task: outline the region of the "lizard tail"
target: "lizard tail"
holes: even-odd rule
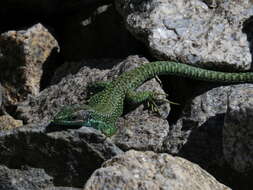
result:
[[[139,76],[139,78],[135,80],[135,81],[132,87],[137,87],[145,81],[157,75],[172,75],[191,78],[193,79],[214,82],[232,83],[249,82],[253,82],[253,72],[235,73],[224,72],[218,71],[208,70],[188,65],[175,62],[165,61],[159,61],[155,62],[152,62],[141,66],[135,69],[134,74],[135,72],[135,76]]]

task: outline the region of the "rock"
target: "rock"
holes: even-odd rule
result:
[[[84,127],[77,130],[50,131],[44,126],[36,126],[32,125],[22,127],[15,130],[3,131],[0,132],[0,164],[19,170],[24,166],[28,166],[34,168],[40,168],[45,170],[46,174],[52,177],[53,183],[57,186],[61,186],[82,187],[92,172],[96,169],[106,160],[122,152],[119,148],[114,145],[110,140],[93,129]],[[47,176],[41,176],[41,181],[47,180]]]
[[[69,75],[74,75],[78,73],[83,67],[86,69],[95,69],[101,70],[101,76],[99,77],[104,77],[103,72],[104,69],[105,71],[105,73],[109,71],[109,69],[112,69],[112,67],[122,61],[122,59],[102,58],[100,59],[87,59],[77,62],[66,62],[58,68],[55,71],[51,81],[51,84],[56,84],[60,82],[63,78]],[[93,80],[97,80],[99,79],[95,79]],[[92,73],[93,70],[91,70]]]
[[[43,169],[36,168],[24,167],[21,169],[12,169],[8,168],[5,166],[0,165],[0,189],[7,190],[25,190],[56,190],[82,190],[79,188],[54,186],[53,184],[52,177],[46,174],[45,170]]]
[[[199,167],[199,166],[179,157],[174,157],[164,153],[162,154],[157,154],[151,151],[141,152],[132,150],[115,157],[105,162],[101,168],[95,171],[85,185],[84,190],[107,190],[116,189],[133,190],[138,189],[149,190],[160,189],[187,190],[191,189],[192,190],[229,190],[229,188],[220,183],[208,173]]]
[[[187,102],[182,114],[178,120],[175,124],[171,126],[171,130],[168,136],[164,142],[164,151],[175,154],[178,154],[189,160],[197,163],[201,165],[206,167],[219,164],[217,163],[223,163],[224,159],[222,151],[222,132],[224,125],[224,119],[227,108],[227,97],[231,92],[231,86],[222,86],[214,88],[191,99]]]
[[[0,110],[2,113],[3,105],[3,88],[0,82]]]
[[[183,111],[183,113],[175,125],[172,125],[169,134],[165,139],[163,149],[167,152],[177,154],[197,163],[206,168],[210,168],[214,166],[223,167],[227,167],[226,164],[229,164],[235,171],[240,172],[247,170],[252,170],[252,160],[251,133],[251,108],[252,84],[238,84],[240,85],[223,86],[212,89],[200,95],[189,101]]]
[[[0,108],[2,106],[3,94],[3,89],[1,85],[1,82],[0,85]]]
[[[253,123],[253,87],[252,83],[247,85],[239,86],[231,91],[228,97],[228,108],[225,117],[225,122],[223,132],[223,150],[224,156],[227,162],[232,168],[238,172],[245,174],[249,172],[253,172],[253,127],[252,129]]]
[[[193,64],[197,64],[207,68],[237,69],[244,70],[249,69],[251,64],[251,56],[249,43],[246,34],[242,32],[243,23],[252,16],[253,12],[252,4],[248,0],[230,1],[219,1],[216,9],[211,9],[203,2],[199,0],[177,0],[169,1],[159,0],[141,1],[120,0],[115,1],[118,12],[123,16],[127,28],[135,37],[144,42],[156,58],[161,60],[179,60],[186,63]]]
[[[51,54],[54,49],[59,48],[57,42],[44,26],[40,24],[37,24],[26,30],[16,31],[10,31],[0,34],[0,70],[4,70],[0,77],[1,83],[6,91],[6,98],[8,102],[12,105],[25,100],[29,94],[38,95],[40,88],[40,82],[43,70],[42,69],[43,65],[47,60]]]
[[[183,157],[193,162],[198,164],[220,180],[222,180],[234,188],[247,189],[251,189],[252,167],[252,162],[251,131],[250,127],[251,117],[251,94],[252,84],[237,84],[239,85],[223,86],[217,87],[210,90],[197,96],[191,100],[189,100],[184,109],[182,114],[176,123],[170,127],[170,131],[163,144],[163,151]],[[238,179],[240,183],[233,179]],[[230,177],[226,177],[228,173]]]
[[[6,103],[5,98],[6,100],[5,95],[5,91],[0,82],[0,115],[8,115],[8,113],[6,111],[5,107]]]
[[[9,115],[4,115],[0,116],[0,130],[3,130],[10,129],[18,127],[23,126],[23,122],[20,120],[16,120],[12,117]]]
[[[167,136],[170,128],[167,120],[159,117],[159,116],[151,113],[146,110],[141,105],[138,109],[126,115],[122,118],[120,118],[117,124],[119,128],[117,134],[112,137],[113,142],[122,149],[125,150],[133,149],[140,150],[146,150],[161,151],[163,148],[163,143]],[[148,82],[151,83],[151,81]]]
[[[30,190],[39,190],[47,188],[53,187],[52,177],[48,176],[43,169],[34,168],[30,168],[14,169],[10,169],[5,166],[1,165],[0,166],[0,189],[5,190],[25,190],[23,189]]]

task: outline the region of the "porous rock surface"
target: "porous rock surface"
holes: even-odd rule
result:
[[[253,12],[252,2],[248,0],[227,1],[223,0],[216,4],[217,6],[212,8],[207,6],[206,1],[210,6],[210,1],[192,0],[154,0],[144,1],[118,0],[115,1],[117,9],[124,19],[127,28],[135,37],[144,42],[151,52],[156,58],[165,60],[169,59],[178,60],[190,64],[198,64],[202,66],[212,68],[215,64],[215,68],[244,69],[250,69],[251,60],[250,46],[248,42],[247,35],[242,31],[244,22],[252,16]]]
[[[11,169],[5,166],[1,165],[0,166],[0,189],[5,190],[57,190],[81,190],[81,188],[68,187],[58,186],[54,186],[52,177],[46,174],[45,170],[37,168],[31,168],[26,166],[21,169]]]
[[[238,88],[232,90],[228,97],[228,108],[225,117],[225,121],[223,131],[223,150],[224,156],[226,160],[232,168],[241,173],[247,174],[249,172],[253,172],[253,127],[252,129],[253,123],[253,85],[248,85],[238,86]]]
[[[24,189],[31,190],[31,189],[38,190],[44,189],[49,187],[53,187],[52,179],[53,178],[48,175],[47,175],[43,169],[26,168],[20,169],[22,170],[15,169],[11,169],[5,166],[1,165],[0,166],[0,189],[5,190],[20,190]]]
[[[236,85],[215,87],[188,101],[183,111],[182,115],[174,125],[172,125],[169,134],[164,142],[165,151],[175,154],[179,154],[191,160],[207,167],[214,165],[225,166],[225,162],[227,164],[247,165],[251,157],[252,152],[251,141],[250,139],[252,131],[249,127],[253,124],[250,119],[251,111],[250,107],[251,103],[251,94],[252,84],[240,84]],[[238,147],[236,148],[236,143],[238,143]],[[241,147],[245,147],[246,151]],[[236,160],[236,155],[238,156],[237,161]]]
[[[226,184],[230,184],[236,189],[251,189],[252,167],[252,123],[251,118],[252,112],[251,108],[252,92],[252,84],[237,84],[239,85],[221,86],[213,88],[189,100],[186,105],[181,116],[176,123],[171,126],[168,136],[165,139],[163,146],[165,152],[178,155],[198,164],[213,175],[221,180]],[[226,177],[228,173],[230,177]]]
[[[222,131],[224,124],[224,117],[226,112],[227,106],[227,97],[231,90],[231,86],[223,86],[214,88],[191,99],[187,102],[182,114],[175,124],[171,126],[171,130],[169,134],[164,142],[165,151],[175,154],[180,154],[189,159],[193,159],[191,160],[198,163],[205,162],[204,166],[211,165],[214,163],[220,163],[223,158],[222,153]]]
[[[29,94],[38,95],[40,88],[40,83],[43,71],[43,65],[47,60],[51,54],[53,50],[59,48],[58,43],[55,39],[42,24],[37,24],[25,30],[15,31],[8,31],[0,35],[0,70],[6,71],[1,74],[0,78],[2,86],[6,89],[5,92],[6,101],[11,104],[15,104],[22,101],[26,99]]]
[[[132,190],[140,189],[147,190],[166,190],[170,189],[181,190],[229,190],[231,189],[220,183],[213,177],[197,165],[179,157],[174,157],[167,154],[158,154],[150,151],[142,152],[131,150],[123,154],[115,157],[105,162],[101,168],[95,171],[85,185],[84,190],[109,190],[113,189]]]
[[[50,179],[55,186],[61,186],[82,187],[92,172],[96,169],[106,160],[123,152],[117,147],[107,138],[99,133],[94,129],[84,127],[77,130],[64,130],[62,131],[49,129],[44,125],[39,126],[31,125],[19,128],[15,130],[3,131],[0,132],[0,164],[18,170],[13,170],[14,173],[23,173],[28,176],[21,168],[28,166],[32,168],[39,168],[44,170],[43,175],[38,175],[37,172],[42,173],[37,169],[28,171],[29,175],[37,177],[43,184],[46,180]],[[32,185],[38,181],[31,183],[27,181],[20,184],[11,184],[17,187],[13,188],[19,189],[18,186]],[[2,184],[7,184],[11,179],[2,177],[0,173],[0,180],[2,180]],[[10,178],[17,178],[12,176],[10,171]]]
[[[23,126],[23,122],[20,120],[15,120],[14,118],[9,115],[1,115],[0,118],[0,130],[5,130],[18,127]]]

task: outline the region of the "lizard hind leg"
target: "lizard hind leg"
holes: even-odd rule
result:
[[[166,99],[167,96],[169,96],[165,93],[161,93],[150,91],[144,91],[138,92],[134,91],[130,91],[126,93],[126,99],[127,103],[133,104],[136,105],[146,102],[149,109],[150,108],[152,112],[155,112],[159,114],[159,109],[156,103],[157,102],[165,102],[174,104],[178,104],[176,103],[175,103]],[[165,96],[164,98],[159,98],[160,95]]]
[[[112,123],[106,123],[106,122],[94,119],[91,119],[86,122],[85,122],[84,126],[91,127],[96,129],[102,132],[102,133],[108,137],[109,137],[116,133],[117,129],[115,125]]]

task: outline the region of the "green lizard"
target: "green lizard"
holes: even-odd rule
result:
[[[147,80],[159,75],[173,75],[192,78],[197,80],[214,81],[228,83],[249,82],[253,82],[253,72],[243,73],[230,73],[207,70],[176,62],[162,61],[157,61],[146,64],[124,73],[114,80],[110,82],[104,82],[96,83],[94,86],[101,90],[90,98],[87,105],[78,105],[66,107],[58,113],[50,124],[50,126],[83,127],[81,126],[91,127],[99,130],[107,136],[113,135],[117,129],[115,125],[116,121],[123,113],[123,104],[125,100],[135,104],[139,104],[145,101],[151,101],[155,99],[157,95],[153,92],[149,91],[137,92],[133,91]]]

